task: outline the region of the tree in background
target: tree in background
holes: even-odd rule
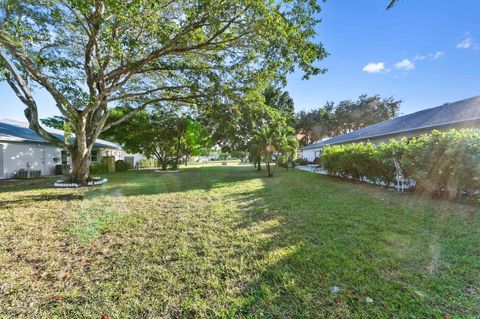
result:
[[[275,86],[269,86],[263,91],[263,95],[265,100],[265,104],[270,107],[279,111],[285,118],[287,125],[292,126],[295,124],[295,115],[294,102],[287,91],[283,91],[281,87]]]
[[[312,42],[318,20],[314,17],[321,10],[315,1],[300,0],[271,2],[262,0],[242,1],[153,0],[135,1],[113,0],[58,0],[40,1],[36,0],[14,1],[0,1],[0,80],[5,80],[25,106],[25,115],[32,129],[50,143],[68,150],[72,158],[72,180],[83,184],[89,179],[89,155],[94,142],[101,134],[139,113],[150,105],[168,103],[191,106],[204,113],[227,110],[234,115],[241,115],[239,107],[248,109],[249,105],[257,105],[262,91],[272,81],[285,81],[286,75],[298,68],[302,70],[305,78],[325,71],[312,65],[326,54],[321,44]],[[76,138],[70,143],[58,138],[43,128],[38,117],[39,107],[33,93],[33,88],[41,88],[52,96],[61,115],[65,117]],[[130,105],[130,111],[114,121],[108,121],[112,108],[126,104]]]
[[[273,177],[273,172],[272,163],[274,156],[277,161],[282,158],[287,158],[287,160],[295,154],[298,144],[292,129],[285,126],[274,127],[269,125],[264,125],[257,130],[254,134],[251,144],[252,157],[259,161],[263,159],[266,164],[268,177]]]
[[[160,108],[153,108],[139,112],[124,122],[122,126],[117,127],[104,133],[104,137],[114,141],[123,145],[125,150],[134,153],[141,153],[148,157],[157,159],[162,169],[166,170],[168,166],[178,167],[179,163],[182,158],[188,159],[191,155],[202,155],[208,152],[213,145],[211,141],[209,132],[188,114],[184,114],[176,108],[170,107],[164,107]],[[130,111],[128,107],[112,109],[111,120],[114,121]]]
[[[316,141],[346,133],[380,122],[394,118],[399,115],[401,100],[396,100],[392,97],[386,98],[382,98],[378,95],[371,96],[361,95],[356,101],[348,100],[341,101],[336,105],[329,101],[324,107],[306,112],[302,111],[297,114],[297,119],[295,127],[301,136],[301,145],[307,145]]]
[[[271,84],[261,92],[258,103],[247,108],[240,103],[234,111],[231,109],[224,109],[214,113],[209,113],[210,117],[204,118],[203,123],[208,127],[212,134],[212,139],[221,147],[222,151],[232,153],[232,152],[246,154],[242,157],[248,158],[260,170],[261,157],[255,156],[253,149],[252,140],[256,132],[266,125],[274,127],[287,126],[291,125],[295,122],[294,103],[287,91],[284,91],[280,86]]]

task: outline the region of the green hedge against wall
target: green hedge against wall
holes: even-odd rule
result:
[[[472,197],[480,188],[480,131],[476,129],[464,129],[458,130],[454,129],[446,132],[435,131],[412,139],[392,140],[388,143],[377,145],[369,143],[359,143],[324,147],[321,159],[321,164],[329,174],[345,178],[352,178],[360,180],[367,180],[377,183],[381,182],[389,185],[394,182],[395,171],[394,158],[398,161],[405,177],[416,180],[416,191],[433,194],[444,194],[452,199],[464,196]]]

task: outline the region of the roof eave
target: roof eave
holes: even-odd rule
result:
[[[475,119],[459,121],[440,124],[421,127],[404,130],[395,131],[384,134],[380,134],[368,136],[336,142],[330,143],[326,143],[329,141],[327,140],[316,145],[313,145],[302,148],[302,150],[314,149],[323,147],[327,145],[336,145],[343,144],[365,140],[375,138],[382,137],[386,137],[400,134],[404,133],[408,133],[418,131],[429,129],[433,129],[438,128],[452,126],[462,123],[476,122],[480,122],[480,118]]]

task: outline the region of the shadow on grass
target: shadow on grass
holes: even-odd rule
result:
[[[184,168],[178,173],[162,173],[151,171],[139,171],[123,173],[118,173],[106,175],[109,179],[110,183],[107,187],[120,187],[123,196],[148,195],[154,195],[163,193],[178,192],[187,192],[191,190],[200,190],[207,191],[217,187],[222,187],[230,185],[234,183],[258,178],[261,176],[249,166],[245,166],[223,167],[215,166],[211,167],[194,168],[190,167]],[[130,174],[136,174],[133,180]]]
[[[83,227],[88,231],[102,234],[88,242],[82,251],[81,258],[89,261],[71,271],[80,275],[73,278],[72,287],[82,287],[82,293],[66,294],[64,301],[69,307],[48,309],[69,317],[89,317],[108,312],[113,317],[153,317],[186,318],[204,317],[245,318],[316,318],[416,317],[466,316],[473,315],[477,295],[466,296],[459,293],[469,285],[474,287],[478,285],[475,238],[478,231],[478,217],[465,222],[460,215],[446,216],[436,203],[423,204],[422,200],[402,197],[383,190],[346,183],[303,172],[278,172],[275,178],[264,178],[265,171],[258,173],[252,168],[188,168],[179,173],[129,172],[107,175],[110,183],[88,194],[88,198],[118,190],[122,195],[110,200],[116,218],[97,210],[98,203],[93,201],[83,209],[92,215],[80,215],[88,221]],[[117,201],[127,201],[125,212],[117,212]],[[162,194],[156,200],[134,196]],[[340,292],[332,293],[331,287],[340,287]],[[427,297],[419,297],[416,291],[424,293]]]
[[[41,202],[58,201],[62,201],[64,202],[76,200],[82,200],[84,195],[74,194],[42,194],[40,195],[19,195],[15,196],[15,199],[4,200],[0,200],[0,207],[6,209],[20,207],[33,204],[31,202],[36,202],[43,201]]]
[[[323,178],[315,179],[310,176],[290,178],[283,174],[276,179],[266,180],[266,186],[259,190],[234,195],[233,199],[240,202],[244,217],[236,226],[239,230],[271,225],[262,233],[267,239],[260,242],[256,249],[264,269],[243,289],[244,304],[235,310],[234,316],[253,318],[306,318],[325,317],[344,318],[432,316],[471,316],[480,314],[480,310],[475,309],[476,295],[459,295],[457,291],[463,291],[474,282],[479,283],[475,263],[476,248],[470,241],[458,242],[458,236],[467,236],[476,226],[471,226],[471,208],[460,205],[436,203],[424,198],[403,197],[395,193],[380,189],[372,198],[369,186],[341,184],[336,180]],[[470,213],[450,212],[453,207],[466,209]],[[339,287],[339,292],[332,293],[333,287]],[[478,213],[473,222],[478,225]],[[463,269],[455,272],[452,268]],[[318,185],[308,185],[316,181]]]
[[[0,194],[5,193],[21,191],[26,191],[46,189],[54,189],[53,184],[57,178],[43,177],[42,178],[18,180],[20,179],[0,180]]]

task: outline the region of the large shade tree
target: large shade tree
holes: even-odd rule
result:
[[[94,142],[101,133],[121,123],[152,104],[175,103],[192,106],[201,111],[210,112],[225,110],[235,114],[235,107],[254,105],[261,95],[261,90],[273,80],[285,80],[285,75],[299,67],[307,77],[323,72],[313,63],[326,55],[322,45],[312,42],[315,25],[319,22],[314,16],[321,10],[316,1],[306,0],[280,1],[254,0],[221,0],[217,1],[201,0],[23,0],[0,0],[0,80],[5,80],[25,106],[25,115],[32,129],[49,142],[68,150],[72,157],[72,179],[83,184],[89,177],[89,153]],[[35,90],[43,90],[50,94],[62,116],[66,118],[75,138],[71,143],[51,135],[39,121],[39,105],[36,100]],[[111,108],[123,105],[130,106],[132,111],[114,121],[108,121]]]

